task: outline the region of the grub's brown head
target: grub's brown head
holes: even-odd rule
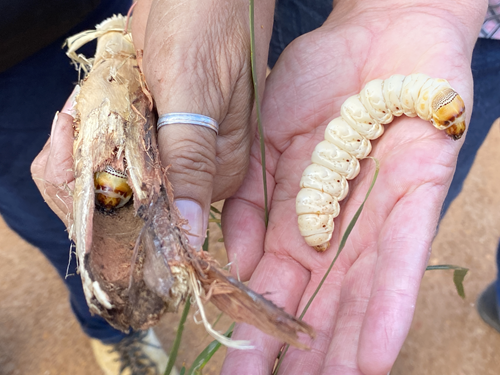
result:
[[[465,118],[465,106],[461,97],[453,89],[449,88],[438,93],[433,100],[432,107],[433,112],[431,121],[435,127],[441,130],[445,130],[449,136],[456,140],[460,139],[466,129]]]
[[[95,201],[98,206],[107,210],[117,209],[124,206],[129,201],[132,196],[132,190],[127,182],[127,175],[109,166],[107,166],[104,171],[95,173],[94,177],[95,197]]]

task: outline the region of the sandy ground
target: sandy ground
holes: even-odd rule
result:
[[[409,335],[392,371],[391,375],[452,375],[497,375],[500,371],[500,356],[494,354],[500,347],[500,335],[481,321],[475,310],[475,302],[478,295],[495,277],[495,251],[500,232],[500,196],[497,191],[500,180],[500,127],[496,123],[481,150],[463,191],[442,222],[439,234],[434,242],[430,264],[454,264],[470,268],[470,272],[465,281],[466,300],[459,299],[454,288],[451,271],[432,271],[425,274],[420,292],[414,320]],[[81,331],[70,310],[67,293],[61,281],[51,266],[36,249],[27,244],[0,222],[0,355],[0,375],[23,374],[50,375],[58,374],[99,375],[100,371],[93,358],[88,339]],[[190,364],[196,356],[211,340],[200,325],[193,324],[192,311],[177,362],[179,368],[184,363]],[[156,330],[165,348],[169,348],[177,327],[178,316],[170,315],[164,318]],[[204,370],[204,374],[217,374],[221,364],[224,350],[220,350]],[[213,247],[224,263],[223,246],[215,241],[221,236],[212,230]],[[222,330],[230,324],[229,319],[223,317],[217,327]],[[209,313],[213,320],[217,315],[215,308],[209,308]]]

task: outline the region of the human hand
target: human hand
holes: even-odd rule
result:
[[[310,157],[316,144],[323,139],[326,123],[339,115],[341,105],[346,98],[357,93],[370,80],[397,74],[423,73],[433,77],[447,79],[464,100],[469,117],[472,107],[471,53],[486,9],[485,3],[452,5],[446,10],[447,3],[399,6],[394,0],[361,5],[353,1],[339,2],[323,27],[296,40],[286,49],[268,79],[262,108],[266,147],[268,189],[270,200],[270,217],[267,233],[264,222],[259,143],[254,143],[249,172],[240,190],[225,203],[222,224],[230,261],[235,263],[243,281],[251,276],[249,286],[293,314],[299,314],[315,290],[337,251],[341,236],[364,198],[373,177],[374,163],[369,160],[361,162],[361,174],[350,184],[350,195],[341,204],[341,215],[335,219],[335,229],[330,248],[324,253],[318,253],[306,245],[298,230],[295,201],[302,172],[310,163]],[[386,126],[385,134],[374,145],[371,155],[380,160],[380,175],[362,213],[332,271],[303,319],[317,330],[317,339],[308,341],[312,350],[308,352],[290,348],[283,361],[280,374],[388,374],[407,335],[413,315],[419,286],[429,256],[441,206],[452,178],[457,157],[462,141],[455,142],[423,120],[403,117]],[[271,372],[282,343],[242,323],[235,328],[233,339],[252,339],[255,349],[247,352],[229,349],[222,374],[267,374]]]
[[[198,248],[203,243],[208,222],[209,204],[233,195],[241,184],[248,168],[250,148],[255,130],[254,121],[251,115],[253,107],[253,90],[250,63],[250,47],[248,2],[227,0],[221,1],[159,1],[141,0],[134,10],[133,23],[134,42],[137,49],[144,49],[143,70],[150,90],[155,100],[159,115],[175,112],[188,112],[213,117],[220,125],[218,137],[213,130],[198,126],[175,124],[162,127],[159,131],[159,145],[162,164],[169,167],[168,178],[173,186],[176,202],[182,216],[189,221],[191,244]],[[272,27],[274,1],[263,1],[258,4],[256,10],[256,22],[260,27],[256,28],[256,55],[258,62],[257,71],[262,90],[265,78],[267,53]]]
[[[31,172],[33,179],[44,199],[44,200],[69,229],[71,222],[71,215],[73,207],[71,191],[73,191],[74,186],[73,163],[73,118],[72,109],[74,101],[74,92],[67,101],[60,112],[56,113],[52,126],[50,136],[44,147],[34,160],[31,166]]]
[[[160,114],[172,112],[189,112],[207,115],[217,120],[220,125],[219,135],[207,128],[179,124],[162,127],[159,133],[160,156],[164,167],[169,166],[169,179],[173,186],[176,202],[183,217],[189,221],[192,245],[200,247],[204,240],[210,202],[222,199],[234,193],[240,185],[247,170],[250,147],[254,131],[254,120],[251,116],[253,105],[253,90],[251,76],[248,13],[248,4],[244,1],[209,1],[201,3],[187,0],[181,2],[142,0],[135,7],[133,21],[133,38],[136,49],[144,51],[142,67]],[[38,183],[47,202],[67,224],[71,210],[71,200],[69,196],[61,200],[60,177],[66,182],[71,170],[71,164],[65,165],[65,170],[57,169],[60,165],[51,163],[58,158],[51,156],[51,148],[47,145],[34,163],[35,178],[50,178]],[[263,91],[266,70],[267,52],[271,30],[273,1],[263,1],[256,9],[256,23],[263,26],[256,29],[257,74]],[[58,143],[56,148],[63,153],[70,152],[63,146],[72,144],[73,137],[63,133],[67,138]],[[62,114],[59,120],[68,120]]]

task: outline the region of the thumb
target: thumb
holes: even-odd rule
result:
[[[214,178],[216,171],[216,132],[206,127],[188,124],[168,124],[159,128],[158,133],[162,166],[169,166],[168,173],[168,178],[174,189],[175,202],[183,218],[188,220],[188,237],[191,245],[197,249],[201,247],[205,239],[206,230],[208,223],[208,215],[212,194]]]

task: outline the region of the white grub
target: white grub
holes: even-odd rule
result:
[[[359,95],[350,96],[342,105],[340,110],[341,116],[334,119],[329,123],[325,131],[325,139],[316,146],[311,158],[312,163],[303,173],[300,183],[301,189],[297,196],[296,202],[299,230],[307,244],[319,251],[324,251],[328,248],[334,227],[333,219],[339,214],[338,202],[346,197],[348,190],[347,181],[356,177],[359,172],[359,159],[366,158],[371,150],[370,140],[378,139],[384,132],[384,124],[390,123],[394,117],[405,115],[411,117],[419,116],[423,120],[430,121],[437,129],[444,130],[455,139],[459,139],[465,129],[465,112],[462,100],[445,79],[434,79],[422,74],[413,74],[408,76],[394,75],[384,80],[378,79],[368,82]]]

